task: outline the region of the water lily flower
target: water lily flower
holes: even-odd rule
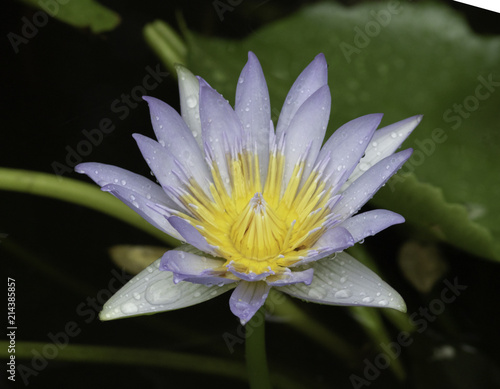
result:
[[[388,210],[379,209],[357,214],[360,209],[411,155],[411,149],[394,153],[422,118],[415,116],[377,130],[383,114],[369,114],[353,120],[342,126],[323,144],[330,113],[331,98],[327,80],[327,63],[321,53],[301,73],[288,94],[275,129],[270,116],[270,103],[266,81],[257,57],[251,52],[238,80],[234,108],[202,78],[196,77],[181,65],[177,67],[180,89],[181,115],[168,105],[152,97],[143,97],[149,105],[156,141],[136,133],[134,137],[159,185],[146,178],[118,167],[97,163],[82,163],[75,170],[86,174],[106,191],[114,195],[156,227],[187,244],[169,251],[130,281],[106,303],[100,316],[104,320],[183,308],[211,299],[231,289],[230,308],[244,325],[264,303],[271,288],[304,300],[322,304],[388,307],[405,311],[405,304],[400,295],[373,272],[342,250],[392,225],[404,222],[403,217]]]

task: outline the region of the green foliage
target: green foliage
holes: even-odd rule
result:
[[[120,16],[113,11],[92,0],[73,0],[60,3],[57,1],[21,0],[25,3],[40,9],[46,12],[51,16],[63,22],[79,28],[88,28],[94,33],[99,33],[112,30],[120,23]]]

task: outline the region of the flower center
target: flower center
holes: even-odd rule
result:
[[[231,227],[230,236],[236,250],[245,258],[260,262],[269,260],[277,256],[281,251],[286,231],[285,223],[266,203],[261,193],[256,193],[244,209],[236,219],[234,223]]]
[[[321,178],[321,169],[316,167],[301,185],[302,177],[305,166],[305,158],[299,158],[289,182],[282,183],[285,158],[282,151],[274,147],[270,153],[267,176],[263,191],[259,173],[259,163],[257,154],[246,150],[227,153],[224,175],[217,164],[209,156],[208,160],[214,182],[210,184],[210,196],[191,178],[187,184],[185,192],[178,197],[186,209],[186,213],[173,211],[189,222],[202,234],[220,257],[226,260],[223,269],[230,264],[237,272],[262,274],[270,271],[279,276],[287,267],[314,253],[313,245],[328,227],[333,219],[329,205],[331,198],[329,190],[325,190],[325,182]]]

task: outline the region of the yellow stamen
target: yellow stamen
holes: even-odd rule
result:
[[[319,173],[315,169],[300,187],[305,165],[305,159],[298,159],[289,182],[283,183],[285,156],[275,148],[270,154],[266,182],[262,191],[257,152],[245,151],[238,153],[227,153],[226,158],[228,177],[223,177],[216,163],[212,162],[210,167],[213,181],[209,187],[211,197],[192,179],[185,193],[179,196],[180,200],[193,216],[177,213],[196,228],[216,250],[217,254],[226,260],[225,266],[231,265],[233,269],[239,272],[260,274],[270,272],[277,276],[290,266],[305,257],[324,231],[323,225],[330,215],[330,211],[327,205],[330,195]]]

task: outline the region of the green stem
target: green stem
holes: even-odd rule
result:
[[[245,367],[242,363],[232,360],[182,353],[145,349],[81,345],[69,345],[58,348],[57,361],[63,361],[112,364],[125,365],[163,367],[182,371],[195,372],[228,377],[242,380],[246,379]],[[31,360],[36,352],[43,355],[46,344],[41,342],[16,342],[16,360]],[[8,342],[2,341],[0,345],[0,357],[8,358]]]
[[[245,326],[246,332],[246,340],[245,347],[247,370],[247,374],[251,389],[271,389],[271,385],[267,363],[265,341],[265,310],[263,306],[260,309]]]
[[[160,20],[157,20],[146,25],[143,30],[143,34],[146,41],[156,54],[162,61],[171,74],[176,77],[175,64],[179,64],[186,65],[187,48],[181,37],[166,23]]]
[[[328,349],[335,355],[341,359],[346,361],[350,364],[354,364],[358,359],[359,355],[356,349],[337,335],[332,332],[320,322],[316,320],[306,313],[295,304],[293,303],[291,299],[284,294],[272,288],[265,305],[271,313],[283,318],[287,320],[288,324],[296,329],[322,346]]]
[[[97,186],[69,178],[64,178],[59,176],[38,172],[5,168],[0,168],[0,190],[7,190],[20,192],[35,195],[50,197],[55,199],[62,200],[85,206],[112,216],[136,227],[156,237],[172,246],[178,246],[179,242],[151,225],[140,216],[116,198],[98,189]]]

